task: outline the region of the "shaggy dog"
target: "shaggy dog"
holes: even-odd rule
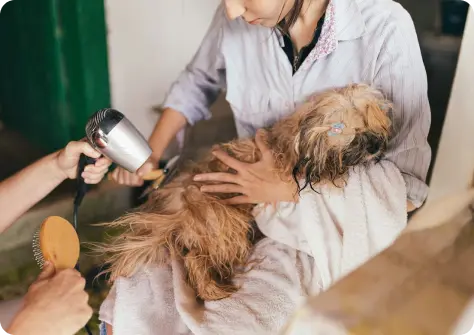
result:
[[[256,238],[252,214],[254,205],[224,205],[221,200],[234,195],[201,193],[200,188],[204,183],[193,181],[193,175],[212,172],[234,172],[210,153],[196,162],[187,162],[180,167],[179,173],[172,181],[155,191],[144,205],[134,212],[120,218],[108,226],[124,228],[125,232],[103,248],[110,256],[108,260],[112,280],[120,276],[130,276],[139,268],[150,264],[165,263],[173,259],[181,259],[186,270],[188,283],[196,292],[197,297],[203,300],[215,300],[227,297],[238,289],[233,283],[233,278],[242,273]],[[313,97],[293,114],[283,119],[267,130],[265,140],[274,156],[274,164],[281,179],[297,184],[298,191],[323,183],[329,183],[342,188],[351,167],[380,159],[388,142],[390,123],[387,113],[390,105],[379,91],[365,85],[351,85],[343,88],[328,91]],[[259,161],[261,154],[253,139],[241,139],[217,146],[239,161],[250,163]]]

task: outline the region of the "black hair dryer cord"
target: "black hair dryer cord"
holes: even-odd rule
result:
[[[83,176],[82,178],[82,173],[87,165],[95,164],[96,159],[89,157],[85,155],[81,154],[78,165],[77,174],[77,186],[76,195],[74,201],[73,220],[73,224],[77,233],[78,225],[78,211],[83,199],[85,195],[89,189],[89,185],[85,183]],[[88,335],[92,335],[91,331],[87,324],[86,324],[84,328]],[[79,265],[80,264],[76,264],[76,270],[80,272]]]

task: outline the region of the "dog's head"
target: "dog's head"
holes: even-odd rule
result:
[[[391,105],[380,92],[366,85],[357,84],[315,95],[295,113],[293,120],[296,120],[297,129],[293,144],[293,148],[297,158],[293,171],[294,179],[304,179],[305,183],[302,188],[321,182],[328,181],[340,186],[350,167],[380,159],[385,151],[388,141],[391,123],[388,115]]]

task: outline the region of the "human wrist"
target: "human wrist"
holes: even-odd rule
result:
[[[171,108],[166,108],[163,112],[152,133],[148,141],[151,148],[153,152],[150,160],[157,164],[158,164],[166,149],[171,142],[177,135],[186,125],[187,121],[183,114]]]
[[[14,318],[10,326],[6,330],[8,334],[17,335],[33,335],[46,334],[45,329],[38,329],[40,325],[35,324],[34,320],[34,316],[31,312],[30,308],[23,308]]]
[[[60,183],[69,178],[65,170],[61,168],[60,164],[59,163],[59,155],[61,154],[61,150],[49,156],[50,158],[48,166],[49,168],[49,175],[55,180]]]
[[[153,152],[149,159],[147,160],[153,164],[154,168],[156,168],[160,165],[159,164],[161,158],[161,154],[156,154],[158,153]]]

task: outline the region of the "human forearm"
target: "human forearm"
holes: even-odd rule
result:
[[[43,158],[9,178],[0,184],[0,233],[7,229],[10,225],[32,206],[48,194],[63,181],[68,177],[65,174],[58,166],[56,157],[59,153],[57,152]]]
[[[182,128],[187,124],[193,125],[197,122],[212,117],[209,108],[216,100],[224,85],[226,75],[224,59],[220,49],[222,36],[222,27],[227,21],[224,6],[220,5],[217,9],[212,22],[198,50],[190,62],[171,86],[163,102],[164,111],[151,136],[149,142],[153,150],[153,159],[159,159],[171,141]]]
[[[177,134],[180,130],[184,128],[187,122],[185,116],[179,112],[171,108],[166,108],[163,112],[159,120],[156,125],[154,130],[151,136],[150,135],[149,143],[153,151],[152,160],[156,163],[158,162],[166,148],[167,148],[171,141]]]
[[[9,327],[6,331],[8,334],[17,335],[47,335],[50,331],[54,331],[54,329],[47,328],[41,327],[43,329],[39,329],[38,325],[31,321],[35,319],[34,311],[29,310],[24,308],[16,315],[12,321],[11,325]]]
[[[72,179],[76,178],[79,159],[81,154],[97,159],[94,165],[87,165],[82,175],[86,184],[95,184],[101,181],[111,162],[107,159],[103,157],[99,158],[100,154],[93,149],[90,145],[85,142],[80,142],[72,141],[62,150],[47,156],[27,167],[0,184],[0,233],[6,229],[20,216],[36,203],[48,194],[63,181],[68,178]]]
[[[31,335],[35,334],[33,330],[34,329],[29,329],[28,317],[27,315],[28,313],[22,310],[17,314],[13,320],[11,325],[6,330],[8,334]]]

